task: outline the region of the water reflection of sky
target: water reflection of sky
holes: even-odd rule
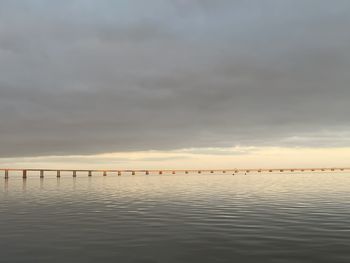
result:
[[[15,175],[11,176],[9,180],[0,180],[0,193],[8,203],[19,199],[34,200],[43,198],[48,201],[55,197],[61,200],[82,198],[94,196],[94,198],[108,198],[112,200],[149,198],[161,201],[166,200],[188,201],[196,197],[208,201],[220,200],[227,202],[239,198],[244,198],[246,202],[250,200],[271,200],[291,202],[318,198],[323,199],[346,198],[348,193],[347,185],[350,181],[349,174],[344,172],[334,173],[290,173],[248,174],[224,175],[220,174],[200,175],[151,175],[138,175],[134,176],[126,175],[119,177],[113,175],[105,177],[97,174],[90,178],[83,173],[78,173],[78,178],[72,178],[69,173],[63,174],[60,179],[56,178],[53,173],[47,175],[42,180],[34,172],[27,180]]]
[[[263,259],[272,261],[299,262],[347,262],[349,255],[348,234],[350,230],[348,223],[350,219],[350,193],[348,189],[350,178],[348,173],[335,173],[291,174],[208,175],[151,175],[91,177],[80,175],[76,178],[63,175],[59,180],[53,176],[47,176],[43,179],[31,177],[26,180],[16,177],[0,181],[0,229],[1,233],[0,244],[3,249],[3,258],[17,262],[43,262],[54,257],[57,261],[65,261],[68,256],[76,258],[76,262],[93,262],[99,260],[130,262],[229,262],[235,261],[258,262]]]

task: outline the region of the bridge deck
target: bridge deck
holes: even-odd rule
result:
[[[26,169],[14,168],[0,168],[0,172],[4,174],[5,179],[9,178],[9,172],[22,172],[23,178],[27,178],[28,172],[36,172],[40,173],[40,177],[44,177],[44,172],[55,172],[59,178],[62,172],[71,172],[74,178],[78,173],[85,172],[90,176],[92,176],[92,173],[102,173],[104,177],[109,173],[117,173],[119,176],[126,173],[131,173],[133,176],[137,173],[144,173],[147,175],[156,173],[158,174],[169,173],[174,174],[179,173],[183,173],[187,174],[192,173],[246,173],[255,172],[260,173],[283,172],[323,172],[350,171],[350,168],[330,167],[332,168],[273,168],[269,169],[265,168],[259,169],[209,169],[176,169],[172,170],[166,169],[138,169],[134,170],[130,169],[45,169],[39,168],[35,169],[31,168]]]

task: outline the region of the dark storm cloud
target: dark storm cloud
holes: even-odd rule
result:
[[[158,149],[162,150],[195,147],[225,147],[237,145],[349,146],[350,109],[349,105],[350,91],[350,3],[346,1],[291,1],[272,0],[258,1],[83,1],[4,1],[0,2],[0,157],[16,156],[86,154],[121,151]]]

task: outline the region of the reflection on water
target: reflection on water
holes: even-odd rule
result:
[[[175,175],[84,177],[73,178],[69,177],[40,179],[36,177],[25,179],[13,177],[7,180],[0,179],[0,262],[202,262],[350,262],[350,190],[350,174],[341,173],[333,174],[315,174],[270,174],[228,175]]]

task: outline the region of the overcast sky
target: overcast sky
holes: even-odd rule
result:
[[[165,0],[103,0],[41,0],[0,0],[0,158],[60,155],[86,155],[115,152],[130,152],[155,150],[165,152],[187,148],[191,149],[233,147],[299,147],[320,148],[350,146],[350,1],[344,0]]]

